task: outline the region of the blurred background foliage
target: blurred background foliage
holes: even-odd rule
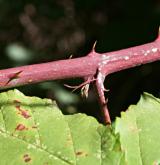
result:
[[[89,53],[95,41],[97,41],[96,52],[106,52],[125,48],[142,44],[153,41],[156,38],[160,21],[160,0],[143,1],[135,0],[79,0],[22,0],[0,0],[0,69],[2,69],[24,65],[46,62],[55,60],[68,59],[72,54],[74,58],[84,56]],[[160,97],[160,80],[159,76],[160,62],[153,63],[109,75],[105,82],[105,87],[111,90],[106,95],[108,99],[109,108],[113,119],[120,114],[120,111],[125,110],[129,105],[137,102],[142,92],[145,91]],[[64,80],[51,82],[47,82],[18,88],[27,95],[35,95],[43,98],[45,97],[55,99],[64,113],[68,114],[80,112],[95,116],[100,120],[101,119],[98,103],[92,87],[89,96],[87,100],[81,98],[79,91],[72,93],[70,89],[63,87],[64,83],[75,85],[83,81],[79,79],[74,79],[70,80]]]

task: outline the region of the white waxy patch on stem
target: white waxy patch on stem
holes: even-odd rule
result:
[[[148,50],[145,52],[144,51],[144,56],[146,56],[152,51]]]
[[[154,52],[157,52],[158,48],[154,48],[153,47],[152,52],[156,53]]]
[[[99,83],[100,82],[104,82],[105,76],[100,72],[99,71],[97,78]]]
[[[103,61],[102,64],[105,64],[103,65],[107,64],[107,61]]]
[[[106,58],[107,56],[103,54],[102,57],[102,59]]]
[[[99,72],[97,76],[98,85],[99,83],[103,92],[105,89],[103,84],[105,79],[105,75],[100,72]]]
[[[125,60],[129,60],[129,57],[127,56],[124,57]]]
[[[134,55],[138,55],[138,53],[134,53]]]

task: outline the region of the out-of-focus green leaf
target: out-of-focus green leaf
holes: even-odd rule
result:
[[[54,95],[54,96],[56,99],[57,100],[64,104],[71,104],[75,103],[74,104],[78,103],[80,99],[79,99],[78,95],[77,95],[74,93],[72,93],[68,91],[64,88],[61,87],[58,83],[52,82],[47,82],[40,84],[40,85],[42,89],[48,89],[53,91]]]
[[[33,55],[31,51],[32,50],[30,50],[19,44],[14,43],[9,45],[6,47],[6,53],[9,58],[14,61],[20,63],[22,63],[30,61],[32,59],[32,55]]]

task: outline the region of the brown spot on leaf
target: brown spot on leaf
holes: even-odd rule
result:
[[[28,110],[25,110],[20,107],[20,105],[18,105],[17,104],[16,109],[18,109],[20,115],[21,115],[25,118],[27,119],[32,116],[30,114],[29,116]]]
[[[21,102],[20,101],[16,99],[17,100],[13,100],[13,104],[14,103],[19,105]]]
[[[48,165],[48,162],[45,162],[44,165]]]
[[[38,127],[35,125],[31,127],[34,129],[36,129]]]
[[[86,152],[82,151],[77,151],[76,154],[78,156],[88,156],[88,154]]]
[[[28,130],[28,129],[25,125],[21,124],[18,124],[15,130],[19,131]]]
[[[31,157],[27,154],[26,153],[23,157],[24,162],[28,163],[29,162],[31,161]]]
[[[20,110],[20,105],[16,105],[16,109]]]

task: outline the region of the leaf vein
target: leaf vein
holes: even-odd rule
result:
[[[76,150],[74,146],[73,137],[72,136],[74,135],[72,135],[70,127],[68,122],[65,118],[66,124],[67,122],[69,132],[71,137],[71,139],[73,146],[73,150],[75,154],[75,165],[77,165],[77,159],[76,154]]]

